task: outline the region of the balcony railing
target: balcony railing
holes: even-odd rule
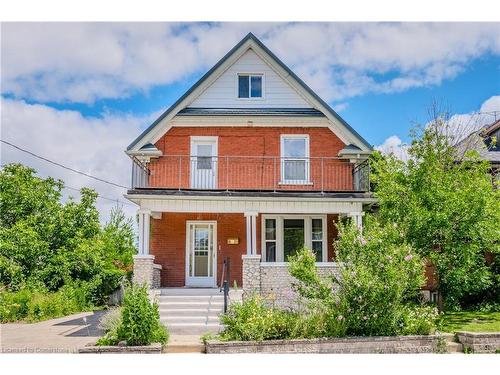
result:
[[[347,160],[334,157],[287,158],[264,156],[235,156],[203,157],[180,155],[164,155],[145,164],[134,158],[132,169],[132,188],[196,189],[203,190],[249,190],[272,191],[294,190],[307,191],[327,191],[338,192],[347,191],[368,192],[370,169],[368,161],[357,164],[352,164]]]

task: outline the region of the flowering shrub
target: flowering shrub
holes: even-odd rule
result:
[[[341,274],[330,278],[322,277],[317,272],[314,253],[308,249],[299,250],[295,256],[289,258],[289,273],[298,281],[292,285],[295,290],[305,302],[305,307],[295,311],[278,309],[260,296],[255,296],[245,299],[242,304],[232,304],[227,314],[223,315],[221,320],[225,327],[220,336],[221,340],[257,340],[325,337],[397,335],[430,334],[434,332],[438,315],[436,309],[418,303],[419,290],[424,281],[424,262],[405,242],[397,226],[382,226],[369,219],[363,235],[353,225],[339,225],[339,238],[335,244]]]
[[[397,226],[382,226],[369,219],[363,235],[354,225],[339,225],[339,237],[335,244],[340,270],[340,275],[329,280],[323,279],[318,275],[314,263],[314,255],[309,249],[303,249],[290,261],[289,271],[299,282],[295,287],[299,294],[310,302],[311,311],[317,310],[320,305],[332,320],[342,318],[345,335],[387,335],[410,334],[428,334],[434,330],[437,316],[430,308],[414,305],[418,298],[419,289],[424,281],[424,265],[422,259],[412,251],[411,247],[405,244]],[[336,336],[340,331],[332,330],[326,335]]]
[[[402,307],[402,319],[400,322],[399,334],[406,335],[426,335],[434,333],[436,329],[436,323],[440,317],[436,306],[419,306],[407,305]]]
[[[339,297],[346,316],[349,334],[358,335],[395,335],[403,332],[407,334],[416,333],[411,331],[409,323],[413,315],[408,315],[408,301],[417,300],[420,287],[424,282],[424,264],[421,258],[412,252],[412,248],[404,243],[402,235],[394,225],[381,226],[375,221],[368,220],[363,236],[357,228],[351,225],[339,225],[339,238],[335,244],[338,259],[341,263],[340,270],[340,276],[336,282],[339,287]]]

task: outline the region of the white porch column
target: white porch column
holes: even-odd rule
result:
[[[362,217],[363,217],[365,213],[363,212],[353,212],[349,213],[349,216],[352,217],[354,223],[361,232],[363,228]]]
[[[252,249],[251,240],[251,217],[245,214],[246,222],[246,243],[247,255],[251,255],[251,247]]]
[[[257,255],[257,240],[256,231],[257,233],[256,222],[257,212],[245,212],[244,215],[246,219],[246,233],[247,251],[247,255]]]
[[[252,255],[257,255],[257,251],[256,232],[257,231],[256,224],[256,216],[257,216],[256,214],[251,216],[252,222]]]
[[[139,241],[138,248],[138,255],[149,255],[150,226],[150,221],[151,211],[149,210],[139,209],[138,212],[139,219],[138,232]]]

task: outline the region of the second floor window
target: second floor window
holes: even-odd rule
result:
[[[262,81],[263,75],[259,75],[239,74],[238,77],[238,98],[262,98],[262,90],[263,92],[262,85]]]
[[[309,137],[306,135],[281,135],[281,182],[284,184],[305,184],[309,183]]]

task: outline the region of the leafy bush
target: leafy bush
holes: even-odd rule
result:
[[[346,335],[346,322],[344,316],[329,308],[326,309],[319,306],[315,309],[312,309],[305,313],[300,313],[296,315],[291,337],[294,338],[307,338],[330,337],[342,337]]]
[[[406,305],[402,307],[402,320],[400,323],[400,328],[398,334],[403,335],[427,335],[435,333],[437,323],[439,320],[439,314],[437,309],[435,306],[417,305]]]
[[[6,291],[0,292],[0,322],[6,322],[22,320],[32,322],[59,317],[85,310],[89,310],[94,307],[88,304],[84,285],[78,288],[68,285],[64,285],[58,292],[51,292],[41,289],[25,287],[16,292],[12,292]]]
[[[148,345],[152,343],[157,343],[166,344],[169,338],[169,334],[166,328],[160,321],[160,317],[157,303],[151,303],[149,299],[148,290],[145,286],[132,285],[125,290],[124,301],[120,313],[120,318],[110,318],[109,330],[104,337],[98,340],[97,345],[115,345],[122,341],[126,341],[128,345],[133,346]]]
[[[263,298],[257,295],[244,299],[243,303],[235,303],[230,305],[226,314],[222,315],[221,322],[225,327],[220,336],[222,340],[257,341],[288,338],[291,337],[292,328],[294,317],[292,313],[267,306]]]
[[[222,315],[221,319],[224,329],[219,336],[220,340],[231,341],[259,341],[277,339],[309,338],[320,337],[339,337],[345,335],[344,317],[332,315],[326,310],[317,309],[304,313],[299,313],[272,307],[265,299],[257,294],[247,298],[241,303],[234,303],[230,305],[227,313]]]

